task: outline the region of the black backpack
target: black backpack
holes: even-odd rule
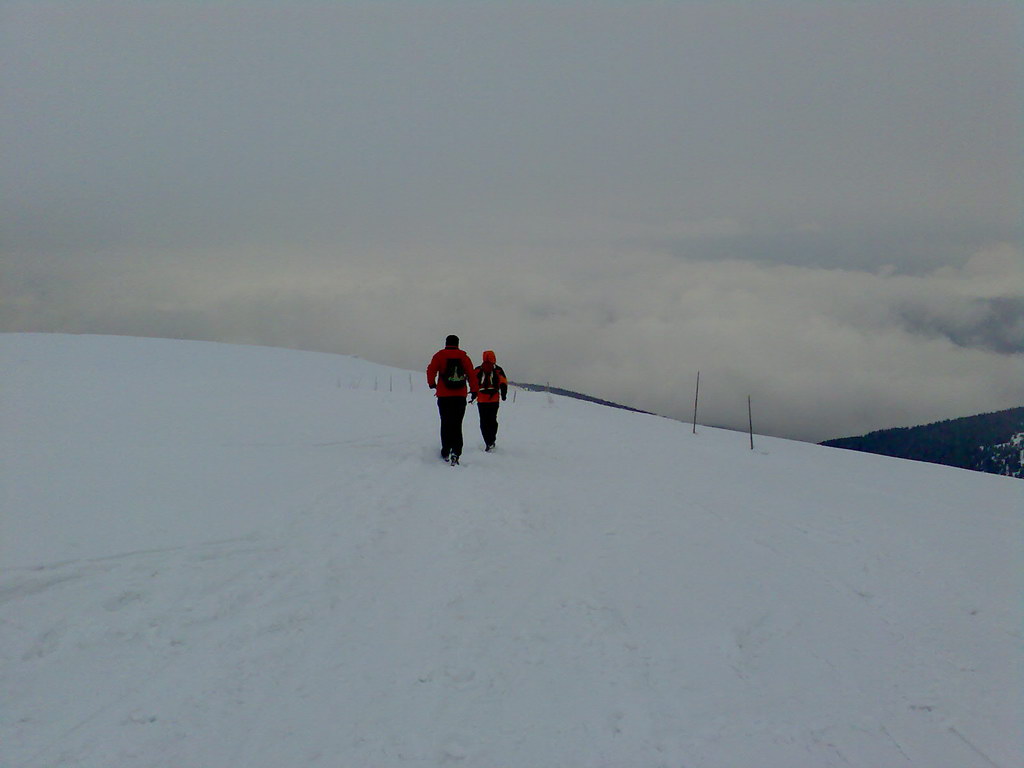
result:
[[[500,369],[495,365],[489,372],[481,368],[479,372],[478,377],[480,391],[489,394],[497,393],[499,389],[500,381],[499,373]]]
[[[447,358],[446,366],[440,377],[441,380],[447,387],[455,389],[460,388],[466,384],[466,373],[460,359],[455,357]]]

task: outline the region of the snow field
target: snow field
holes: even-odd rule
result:
[[[745,436],[597,406],[523,390],[502,405],[497,453],[484,454],[472,406],[466,412],[464,466],[449,468],[437,459],[437,411],[421,374],[390,369],[352,358],[272,349],[147,339],[0,334],[3,369],[3,510],[0,517],[0,765],[18,768],[65,766],[465,766],[533,768],[579,766],[778,766],[1012,766],[1020,764],[1021,481],[765,438],[751,452]]]

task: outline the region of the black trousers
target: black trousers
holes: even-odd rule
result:
[[[498,426],[497,417],[499,402],[485,403],[477,401],[480,419],[480,429],[485,445],[492,445],[495,443]]]
[[[446,456],[452,453],[461,456],[463,444],[462,424],[466,409],[466,400],[464,396],[445,396],[436,398],[441,422],[440,433],[442,454]]]

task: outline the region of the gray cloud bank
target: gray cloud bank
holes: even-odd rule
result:
[[[747,393],[756,400],[760,432],[812,440],[1014,406],[1024,401],[1024,261],[1018,249],[1005,245],[977,253],[962,267],[947,267],[919,276],[762,264],[746,261],[685,261],[665,253],[588,252],[585,266],[566,266],[564,252],[517,252],[498,262],[444,252],[411,259],[353,255],[294,270],[288,252],[253,254],[246,268],[207,253],[148,258],[144,267],[130,254],[110,272],[88,265],[61,283],[40,269],[28,270],[6,285],[1,320],[6,329],[141,334],[234,341],[355,354],[418,371],[448,332],[459,333],[472,356],[493,347],[514,379],[562,386],[682,419],[689,418],[696,373],[702,371],[702,421],[741,428]]]
[[[696,370],[701,370],[705,422],[742,427],[748,393],[755,399],[757,427],[768,433],[816,440],[1024,404],[1020,61],[1022,8],[1016,3],[780,3],[606,3],[206,3],[10,2],[0,5],[0,258],[0,330],[94,332],[224,340],[341,352],[418,370],[448,332],[460,333],[473,356],[493,347],[514,377],[578,390],[667,415],[688,418]]]

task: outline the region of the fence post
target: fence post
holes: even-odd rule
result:
[[[698,370],[697,375],[697,381],[695,395],[693,418],[693,434],[696,434],[696,426],[697,412],[699,392],[700,376],[700,372]]]
[[[750,445],[750,449],[754,450],[753,432],[752,421],[752,413],[751,398],[748,394],[748,421],[749,425]]]

